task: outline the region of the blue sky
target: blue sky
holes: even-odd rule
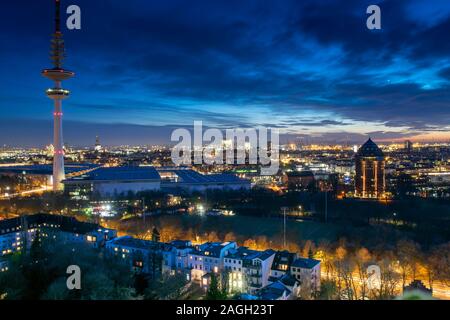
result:
[[[71,4],[78,4],[82,11],[82,30],[72,31],[63,28],[67,52],[66,68],[76,71],[76,77],[63,84],[73,93],[64,104],[65,141],[73,145],[92,144],[97,133],[105,144],[141,144],[168,141],[172,128],[192,125],[194,120],[201,120],[208,126],[223,128],[261,125],[280,128],[292,141],[361,142],[369,135],[379,140],[412,139],[450,139],[450,2],[443,0],[404,0],[371,1],[359,0],[261,1],[207,0],[203,1],[99,0],[63,0],[63,8]],[[52,124],[52,102],[45,97],[44,90],[52,84],[40,75],[40,70],[51,66],[48,55],[53,13],[52,0],[4,2],[0,14],[0,68],[0,144],[31,145],[44,145],[51,142]],[[366,27],[366,7],[371,4],[379,4],[382,12],[382,30],[369,31]]]

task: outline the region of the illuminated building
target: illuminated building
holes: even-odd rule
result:
[[[290,267],[293,262],[297,257],[297,253],[292,253],[285,250],[286,251],[278,251],[275,256],[273,262],[272,267],[271,265],[270,277],[274,280],[279,278],[290,271]]]
[[[114,239],[108,242],[105,247],[108,253],[121,259],[125,263],[130,265],[135,272],[141,272],[155,275],[162,273],[163,250],[164,251],[167,245],[164,243],[145,240],[134,238],[130,236],[123,236]]]
[[[301,282],[302,286],[306,286],[312,294],[316,292],[320,291],[321,264],[319,260],[312,259],[299,257],[292,263],[291,268],[291,275],[296,279]]]
[[[413,149],[413,144],[410,140],[406,140],[404,143],[404,148],[406,152],[410,153]]]
[[[102,196],[112,196],[130,192],[136,192],[160,189],[161,179],[157,171],[152,167],[141,167],[125,166],[123,167],[102,167],[91,171],[83,175],[76,176],[63,181],[65,192],[72,196],[86,196],[86,198],[93,194],[98,194]]]
[[[286,173],[283,177],[283,181],[289,188],[294,189],[304,189],[314,185],[315,180],[313,171],[307,170],[303,170],[305,171],[300,171],[286,172]]]
[[[257,295],[259,299],[264,300],[290,300],[298,298],[300,294],[301,283],[290,274],[286,274],[278,279],[272,282],[267,286],[258,291]]]
[[[209,280],[206,275],[211,272],[217,273],[223,270],[224,257],[232,250],[237,248],[237,244],[234,242],[209,242],[198,246],[189,254],[188,267],[191,271],[191,277],[192,281],[200,282],[201,286],[206,290],[209,285]]]
[[[62,100],[68,97],[70,93],[69,90],[63,89],[61,86],[61,82],[74,76],[74,72],[66,70],[62,67],[62,62],[65,57],[64,42],[60,24],[60,0],[55,0],[55,29],[51,43],[51,59],[54,67],[51,69],[44,69],[41,74],[54,82],[54,87],[46,90],[47,96],[54,101],[54,131],[53,144],[54,148],[53,155],[53,190],[56,191],[60,190],[64,187],[61,182],[65,179],[64,162],[63,134],[62,131]]]
[[[101,147],[99,136],[96,136],[96,140],[95,144],[94,149],[96,152],[101,152],[102,150],[102,145]]]
[[[219,189],[224,190],[239,190],[243,189],[248,190],[252,187],[250,181],[246,179],[242,179],[235,175],[226,173],[220,174],[202,174],[196,171],[189,169],[167,168],[156,168],[161,178],[161,188],[168,191],[175,190],[183,190],[190,193],[193,192],[204,192],[207,190]]]
[[[219,278],[227,280],[229,292],[251,295],[255,298],[262,298],[266,300],[292,299],[299,297],[300,286],[304,284],[313,292],[320,290],[320,261],[301,257],[296,254],[285,251],[276,252],[270,249],[263,251],[251,250],[246,247],[238,247],[235,242],[208,242],[194,246],[190,241],[176,240],[167,243],[151,240],[136,239],[130,236],[123,236],[108,241],[105,246],[106,252],[110,255],[116,256],[136,272],[157,275],[163,274],[170,275],[181,274],[185,276],[186,280],[199,284],[205,291],[209,288],[213,273]]]
[[[380,148],[370,139],[360,147],[355,157],[355,169],[356,173],[355,178],[355,196],[363,198],[379,198],[383,196],[386,188],[385,173],[385,160],[384,155]]]
[[[228,272],[228,287],[231,292],[245,292],[249,294],[256,294],[257,290],[261,289],[269,284],[268,278],[269,278],[271,266],[276,252],[270,249],[262,251],[251,250],[245,247],[241,247],[231,252],[224,259],[224,268],[225,272]]]
[[[107,241],[116,237],[117,233],[115,230],[103,228],[97,224],[81,222],[72,217],[68,217],[59,215],[41,214],[36,214],[10,219],[0,221],[0,259],[22,250],[31,246],[36,237],[51,239],[65,243],[85,243],[97,248],[102,247]]]

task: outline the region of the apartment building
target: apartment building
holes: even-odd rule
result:
[[[123,236],[111,240],[107,242],[105,247],[109,255],[116,257],[124,262],[124,263],[129,264],[132,269],[137,272],[142,272],[155,277],[162,273],[163,257],[163,252],[168,251],[168,245],[164,243],[134,238],[130,236]]]
[[[237,248],[236,242],[208,242],[197,246],[189,255],[188,266],[191,272],[191,280],[193,281],[200,282],[205,289],[209,286],[210,280],[209,273],[218,273],[223,271],[224,267],[224,257]]]
[[[85,243],[97,248],[104,246],[106,242],[116,237],[117,233],[116,230],[105,228],[97,224],[91,223],[81,222],[72,217],[47,214],[35,214],[6,220],[0,221],[0,257],[5,257],[16,252],[29,248],[37,236],[43,238],[52,239],[61,243]]]
[[[320,283],[321,269],[321,265],[319,260],[305,258],[299,257],[292,262],[290,269],[291,275],[296,279],[300,281],[303,287],[313,294],[316,292],[320,291]]]
[[[224,259],[224,270],[227,274],[229,291],[234,292],[245,292],[251,294],[255,294],[257,290],[267,285],[274,256],[276,251],[270,250],[261,251],[251,250],[245,247],[239,247],[239,248],[230,252]]]

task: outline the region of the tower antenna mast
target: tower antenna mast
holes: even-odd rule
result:
[[[62,182],[65,178],[64,163],[63,133],[62,128],[62,100],[68,97],[70,93],[68,89],[63,89],[61,85],[62,81],[72,78],[75,74],[71,71],[64,69],[62,63],[65,57],[65,52],[63,36],[61,30],[60,10],[61,4],[61,0],[54,0],[55,10],[55,29],[51,41],[51,45],[50,58],[53,65],[53,69],[45,69],[41,72],[43,76],[53,81],[55,87],[47,89],[46,93],[48,97],[54,101],[54,111],[53,115],[54,119],[53,144],[54,148],[53,163],[53,191],[61,191],[63,187]]]

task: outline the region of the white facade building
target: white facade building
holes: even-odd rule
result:
[[[301,282],[302,286],[313,295],[316,292],[320,291],[321,264],[319,260],[303,258],[298,258],[291,264],[290,271],[293,277]]]
[[[270,271],[275,255],[275,251],[271,250],[261,251],[251,250],[245,247],[241,247],[227,255],[224,259],[224,270],[227,274],[228,278],[228,285],[231,292],[243,292],[251,294],[255,294],[257,290],[268,285],[269,284],[268,280],[270,275]]]
[[[224,257],[229,254],[230,251],[237,248],[237,244],[234,242],[209,242],[198,246],[189,254],[188,261],[188,267],[191,271],[191,281],[200,282],[202,286],[206,288],[209,284],[208,280],[202,278],[209,273],[217,273],[222,272],[224,264]]]

